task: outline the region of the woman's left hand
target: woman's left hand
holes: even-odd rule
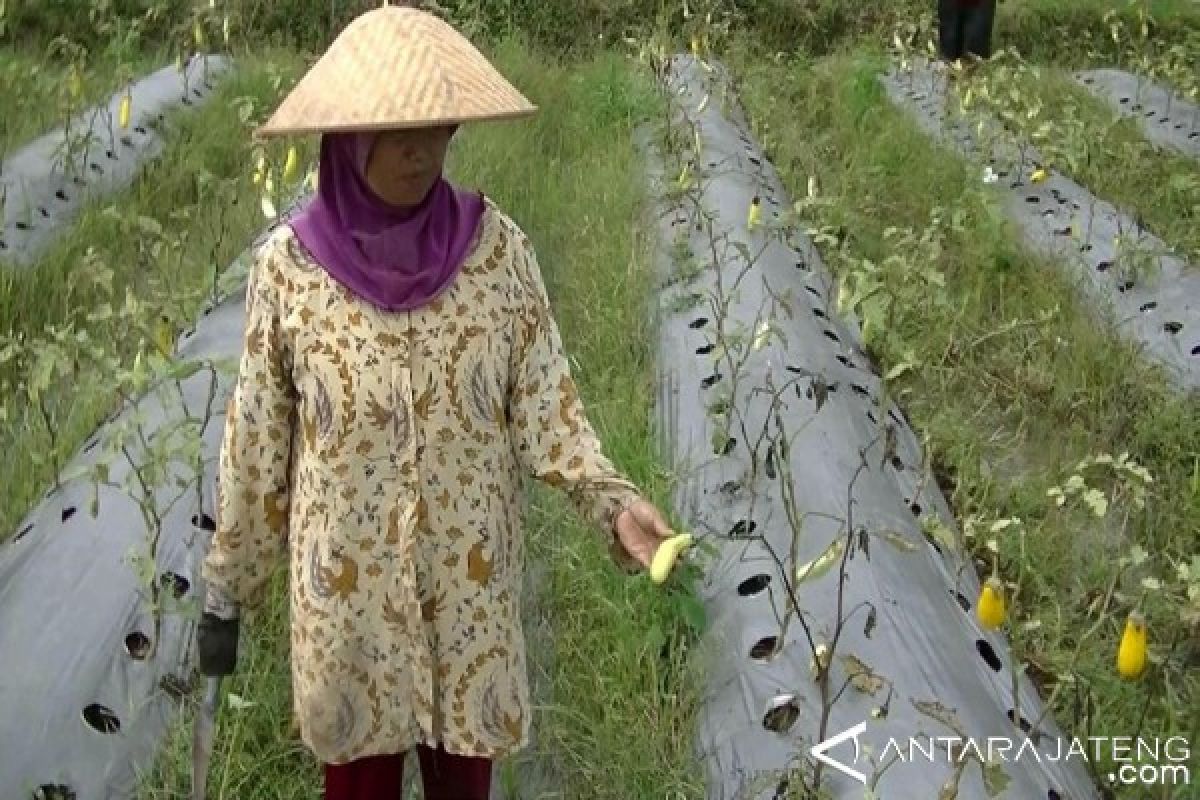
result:
[[[617,537],[625,551],[645,568],[649,568],[659,545],[666,539],[672,537],[674,533],[659,510],[648,501],[638,500],[620,513],[615,524]]]

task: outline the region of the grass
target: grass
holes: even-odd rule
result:
[[[243,60],[240,69],[221,83],[213,100],[194,113],[175,115],[166,151],[127,191],[86,208],[72,229],[29,268],[0,268],[0,331],[33,339],[48,326],[69,325],[131,359],[140,337],[112,322],[89,322],[87,316],[105,304],[122,306],[127,288],[148,305],[146,324],[166,312],[179,329],[200,315],[199,303],[182,305],[175,299],[212,282],[214,271],[230,263],[265,223],[251,178],[253,163],[239,111],[250,103],[263,115],[278,96],[278,77],[296,71],[297,59],[279,50]],[[58,435],[51,443],[26,399],[15,395],[2,398],[9,417],[0,433],[4,452],[38,454],[36,463],[9,458],[0,469],[0,539],[9,536],[20,518],[53,479],[52,463],[68,460],[112,409],[113,398],[90,391],[88,365],[80,364],[78,377],[65,384],[48,401]],[[104,269],[111,272],[110,284],[101,292],[92,282]],[[12,369],[0,367],[0,379],[14,379]]]
[[[744,101],[776,164],[798,197],[810,176],[817,176],[824,201],[809,222],[837,233],[842,247],[825,248],[826,263],[842,273],[863,258],[885,265],[885,284],[904,300],[876,352],[882,373],[904,359],[918,364],[894,389],[910,421],[929,439],[939,480],[959,519],[1020,517],[1024,536],[997,535],[999,573],[1019,586],[1009,635],[1060,724],[1075,735],[1193,735],[1200,685],[1189,666],[1200,653],[1200,632],[1179,625],[1182,590],[1150,591],[1138,584],[1143,577],[1172,578],[1175,565],[1193,557],[1200,523],[1200,484],[1195,477],[1200,446],[1200,402],[1170,391],[1158,375],[1082,308],[1054,267],[1025,251],[996,201],[979,185],[978,170],[931,143],[904,114],[891,107],[874,77],[881,60],[860,52],[812,62],[798,59],[773,65],[734,54]],[[1126,451],[1154,476],[1145,511],[1116,505],[1100,520],[1079,509],[1055,509],[1046,490],[1063,483],[1085,456]],[[1133,685],[1119,680],[1111,666],[1125,614],[1134,605],[1146,611],[1155,648],[1164,656],[1173,640],[1179,645],[1150,681]],[[943,226],[942,248],[933,263],[909,263],[884,232],[890,226],[924,231],[937,207],[960,215],[957,226]],[[1096,707],[1086,722],[1069,698],[1072,675],[1089,690]],[[916,270],[932,266],[945,274],[945,292],[913,282]],[[1139,568],[1122,567],[1118,559],[1137,544],[1151,555]],[[970,542],[982,572],[992,569],[984,535]],[[1116,586],[1106,608],[1098,609],[1110,583]],[[1100,487],[1115,492],[1114,485],[1101,477]]]
[[[649,274],[641,172],[632,148],[633,127],[648,106],[646,85],[621,57],[609,54],[580,64],[559,64],[537,56],[520,40],[509,40],[497,50],[497,62],[544,110],[532,122],[467,128],[451,155],[451,173],[461,184],[482,187],[527,231],[536,246],[558,320],[592,421],[615,462],[652,496],[661,499],[664,481],[651,444],[648,375],[653,332],[648,328]],[[534,723],[537,747],[501,765],[501,785],[509,787],[508,797],[534,800],[531,781],[538,780],[559,798],[701,797],[702,787],[692,753],[693,718],[699,691],[675,597],[651,587],[646,579],[621,576],[612,565],[598,533],[580,524],[560,495],[539,489],[527,525],[531,563],[541,564],[540,592],[526,600],[547,651],[529,648],[534,671],[547,674]],[[311,798],[319,796],[320,772],[288,730],[289,689],[285,601],[280,580],[267,609],[249,626],[251,641],[230,690],[258,705],[225,715],[218,730],[211,798]],[[188,786],[189,742],[182,726],[140,795],[144,798],[178,797]]]

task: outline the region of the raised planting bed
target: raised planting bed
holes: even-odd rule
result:
[[[242,287],[205,311],[196,325],[181,336],[173,364],[194,366],[163,382],[135,405],[115,413],[64,468],[64,481],[22,520],[12,538],[0,547],[0,651],[6,655],[0,684],[0,770],[7,798],[98,800],[133,796],[139,772],[148,768],[179,707],[190,695],[195,606],[200,600],[199,567],[215,525],[213,489],[228,394],[232,389],[244,334],[244,281],[252,247],[226,273],[223,280]],[[153,458],[170,459],[160,478],[144,494],[128,459],[142,468]],[[98,487],[86,474],[97,463],[108,463],[108,482],[129,488]],[[124,451],[111,449],[119,429],[125,428]],[[155,615],[149,603],[155,596],[165,612]],[[158,535],[148,519],[158,517]]]
[[[1059,173],[1039,168],[1043,160],[1035,148],[1011,136],[993,119],[964,117],[943,72],[923,62],[893,68],[880,78],[891,101],[910,112],[924,131],[979,164],[981,180],[993,183],[1028,246],[1054,260],[1068,280],[1077,285],[1091,307],[1128,340],[1163,367],[1170,382],[1185,390],[1200,388],[1200,272],[1173,253],[1162,240],[1142,227],[1135,219]]]
[[[927,468],[920,441],[885,391],[863,347],[857,322],[839,317],[832,280],[812,242],[795,230],[786,189],[751,134],[721,66],[679,55],[661,65],[669,120],[662,141],[650,145],[659,166],[655,182],[660,201],[659,416],[667,456],[680,483],[674,500],[687,526],[702,538],[703,594],[711,625],[704,642],[710,672],[697,749],[706,763],[710,798],[872,797],[903,798],[1093,798],[1097,795],[1082,759],[1050,761],[1059,746],[1068,747],[1029,681],[1012,670],[1005,637],[980,626],[975,607],[981,586],[945,499]],[[982,744],[956,768],[944,750],[927,758],[921,751],[934,737],[952,737]],[[988,760],[987,737],[1028,748],[1023,757]],[[822,761],[811,748],[834,738],[825,755],[841,766]]]
[[[1112,69],[1093,69],[1074,73],[1075,79],[1094,94],[1108,101],[1122,116],[1137,119],[1146,139],[1158,145],[1200,159],[1200,108],[1174,92],[1145,79],[1122,70]]]
[[[181,69],[166,67],[114,94],[107,104],[90,109],[72,119],[67,127],[44,135],[7,157],[0,167],[0,193],[4,198],[0,234],[0,261],[22,266],[32,263],[67,228],[89,202],[130,186],[142,168],[163,151],[167,114],[176,109],[199,106],[212,96],[217,80],[230,69],[230,61],[222,56],[195,56]],[[122,126],[122,105],[128,107],[128,123]]]

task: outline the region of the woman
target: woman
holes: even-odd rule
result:
[[[289,554],[293,696],[301,737],[326,767],[325,798],[399,799],[404,753],[416,745],[428,798],[487,799],[492,761],[527,745],[531,713],[520,619],[522,472],[566,490],[584,515],[609,534],[615,557],[647,566],[662,539],[672,534],[660,513],[608,462],[584,413],[550,310],[534,252],[521,230],[485,197],[455,189],[441,176],[445,154],[459,123],[526,116],[536,110],[461,35],[429,13],[387,6],[354,20],[260,131],[262,135],[322,132],[317,195],[297,219],[275,231],[258,255],[247,287],[245,348],[227,416],[219,467],[218,526],[202,573],[209,589],[198,641],[203,674],[229,674],[235,665],[239,609],[259,603],[274,560]]]
[[[947,62],[958,61],[968,54],[984,60],[991,57],[991,39],[997,0],[938,0],[939,40],[941,55]]]

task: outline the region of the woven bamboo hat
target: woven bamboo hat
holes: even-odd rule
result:
[[[256,134],[259,138],[305,133],[369,131],[429,127],[476,121],[510,119],[531,115],[538,110],[461,34],[437,16],[414,8],[387,6],[364,13],[348,25]]]

